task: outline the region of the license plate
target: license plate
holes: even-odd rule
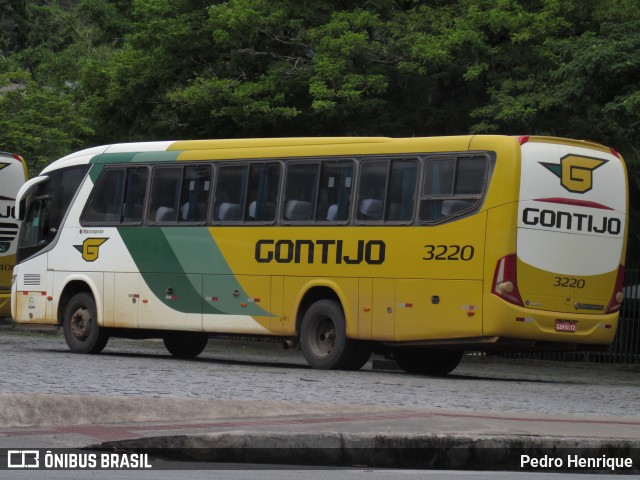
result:
[[[555,330],[559,332],[570,332],[568,333],[576,332],[576,323],[578,322],[566,320],[556,320],[555,323]]]

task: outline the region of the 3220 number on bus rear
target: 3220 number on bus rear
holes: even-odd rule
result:
[[[554,277],[554,282],[553,286],[559,287],[563,287],[576,288],[581,289],[585,287],[585,280],[576,278],[568,277]]]
[[[434,245],[428,244],[424,246],[425,250],[425,255],[423,256],[423,260],[431,261],[432,260],[440,261],[444,260],[457,261],[455,260],[470,261],[474,256],[475,251],[473,245]]]

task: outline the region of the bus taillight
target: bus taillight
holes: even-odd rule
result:
[[[605,313],[613,313],[619,311],[621,304],[624,299],[623,289],[624,285],[624,265],[619,265],[617,273],[616,281],[614,289],[609,303]]]
[[[516,254],[511,254],[500,259],[497,264],[493,280],[492,293],[513,304],[524,306],[521,296],[518,289],[517,280],[517,259]]]

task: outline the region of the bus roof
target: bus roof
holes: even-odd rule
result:
[[[430,151],[466,151],[473,136],[451,136],[443,137],[391,138],[387,137],[314,137],[196,140],[145,142],[126,143],[98,146],[72,153],[54,162],[45,168],[42,173],[64,167],[89,163],[97,156],[107,154],[171,152],[174,157],[180,160],[206,160],[252,158],[268,158],[325,155],[347,155],[381,153],[402,153]],[[150,155],[140,155],[136,160],[147,162],[153,161]],[[103,158],[105,163],[113,162],[113,157],[109,155]]]
[[[387,137],[312,137],[188,140],[123,143],[94,147],[70,154],[54,162],[45,168],[42,173],[55,169],[92,162],[103,163],[119,162],[117,154],[130,154],[128,161],[153,162],[159,158],[149,153],[164,152],[173,159],[194,161],[207,160],[297,157],[330,156],[376,154],[408,154],[412,153],[465,151],[469,150],[472,140],[482,138],[491,140],[503,145],[508,144],[515,146],[529,141],[571,144],[610,152],[608,148],[596,143],[551,137],[490,135],[482,136],[457,136],[395,138]]]

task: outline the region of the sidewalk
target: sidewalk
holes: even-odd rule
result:
[[[0,440],[0,448],[80,448],[149,451],[156,460],[179,460],[302,464],[318,464],[326,466],[366,465],[371,467],[416,468],[511,469],[520,461],[520,454],[539,456],[564,452],[586,457],[600,456],[633,458],[636,470],[640,470],[640,419],[506,414],[491,412],[466,413],[440,409],[390,409],[380,406],[305,404],[273,402],[223,401],[14,394],[0,395]]]

